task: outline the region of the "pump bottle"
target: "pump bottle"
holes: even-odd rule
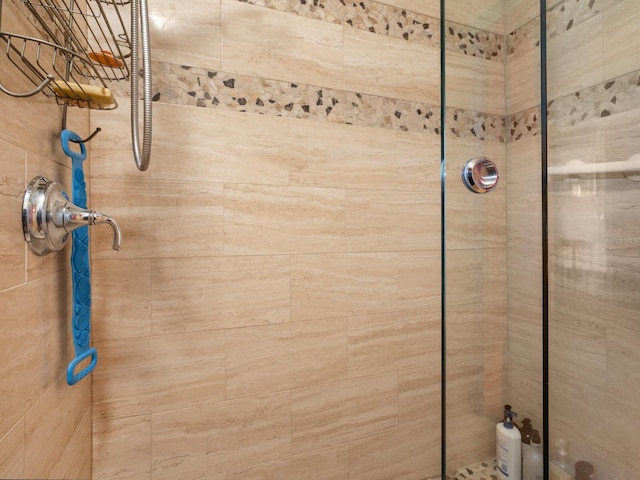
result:
[[[518,415],[511,410],[511,405],[505,405],[504,414],[504,419],[496,425],[496,462],[498,477],[502,480],[521,480],[522,468],[521,445],[521,436],[520,432],[514,425],[513,418]]]

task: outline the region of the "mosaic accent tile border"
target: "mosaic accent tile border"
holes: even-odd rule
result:
[[[446,125],[448,129],[447,134],[460,138],[476,138],[480,140],[492,141],[505,143],[505,117],[501,115],[495,115],[484,113],[448,108],[446,115]]]
[[[529,137],[535,136],[539,134],[540,107],[536,106],[527,110],[513,114],[507,116],[506,123],[508,127],[507,136],[507,142],[514,142]]]
[[[193,106],[203,108],[219,108],[236,111],[357,125],[436,135],[440,135],[440,107],[423,103],[282,81],[253,77],[159,62],[152,62],[154,83],[153,90],[153,100],[158,102]],[[483,140],[504,141],[504,117],[465,110],[449,110],[447,120],[451,134],[460,137],[473,137]]]
[[[486,461],[466,467],[460,468],[447,476],[447,480],[499,480],[496,468],[495,460],[489,460],[491,461]]]
[[[435,47],[440,44],[440,36],[439,19],[418,13],[369,0],[350,1],[342,0],[237,0],[245,3],[342,25],[349,25],[357,29],[414,42],[418,42]],[[504,43],[504,36],[455,23],[448,22],[447,48],[472,56],[499,61],[503,61]]]
[[[547,34],[552,38],[580,24],[601,12],[614,5],[616,0],[566,0],[551,8],[547,14]]]
[[[548,38],[553,38],[580,24],[614,5],[615,0],[564,0],[547,11],[547,32]],[[535,49],[540,43],[540,19],[537,17],[507,35],[507,55],[517,56]]]
[[[539,17],[537,17],[530,21],[511,33],[506,37],[506,45],[507,55],[510,60],[533,50],[540,45],[540,21]]]
[[[248,112],[302,119],[310,119],[335,123],[359,125],[433,134],[439,134],[440,107],[417,102],[395,99],[297,83],[260,78],[163,63],[154,63],[153,67],[154,83],[154,101],[208,108],[214,107],[241,112]]]
[[[468,55],[496,61],[500,62],[504,62],[505,42],[505,37],[502,35],[451,22],[446,22],[447,28],[446,46],[447,50],[454,51]]]
[[[548,103],[548,118],[550,126],[561,127],[575,125],[595,118],[604,117],[640,108],[640,70],[639,70],[602,83],[586,88],[569,95],[557,98]]]

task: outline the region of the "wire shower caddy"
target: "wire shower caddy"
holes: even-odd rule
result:
[[[5,87],[0,76],[0,91],[15,97],[28,97],[41,92],[63,106],[63,129],[66,128],[66,107],[75,107],[107,110],[116,109],[118,105],[109,87],[110,82],[131,81],[132,117],[132,140],[136,165],[141,171],[148,168],[151,143],[151,78],[147,0],[0,0],[0,45],[5,44],[5,55],[26,80],[31,89],[25,92],[15,92]],[[12,1],[28,20],[37,32],[37,36],[5,31],[2,27],[2,2]],[[144,105],[144,134],[141,148],[138,133],[138,44],[142,43],[142,53],[144,85],[143,99]]]

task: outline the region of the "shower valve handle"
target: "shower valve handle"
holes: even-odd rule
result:
[[[30,183],[24,195],[22,218],[24,237],[32,252],[39,256],[43,256],[63,249],[69,238],[69,233],[80,227],[105,223],[112,227],[114,237],[112,249],[116,250],[120,249],[122,235],[119,227],[114,219],[100,212],[79,207],[70,202],[66,193],[61,185],[40,176],[34,178]]]

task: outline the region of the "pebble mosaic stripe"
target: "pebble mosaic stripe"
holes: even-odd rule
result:
[[[495,460],[491,460],[472,465],[473,466],[464,467],[460,468],[447,476],[447,480],[499,480],[495,464]]]
[[[360,93],[232,74],[158,62],[154,62],[154,101],[272,115],[440,135],[440,106]],[[439,41],[438,19],[368,0],[357,2],[341,0],[238,0],[243,2],[340,24],[345,24],[376,33],[437,45]],[[629,74],[554,100],[549,103],[549,123],[558,127],[573,125],[598,117],[603,117],[640,107],[640,71]],[[447,135],[503,142],[514,141],[539,134],[539,106],[505,117],[477,112],[449,109],[447,113]],[[450,50],[502,61],[502,44],[505,40],[500,36],[449,22],[446,41]],[[572,28],[612,5],[611,0],[565,0],[548,11],[549,35],[553,36]],[[509,58],[535,49],[539,44],[539,19],[534,19],[506,37]]]
[[[547,11],[547,38],[553,38],[591,18],[595,15],[614,5],[615,0],[564,0]],[[540,19],[537,17],[507,35],[507,55],[517,56],[535,49],[540,43]]]
[[[440,42],[440,34],[439,19],[418,13],[376,2],[372,0],[251,0],[237,0],[242,2],[342,25],[349,25],[358,29],[433,46],[438,46]],[[451,22],[447,22],[447,33],[446,44],[448,49],[469,55],[503,62],[504,36]]]
[[[158,102],[194,106],[204,108],[221,108],[229,110],[345,124],[383,128],[427,134],[440,135],[440,107],[423,103],[295,83],[234,74],[159,62],[152,62],[154,83],[153,100]],[[449,110],[447,117],[448,133],[460,137],[474,137],[479,139],[504,142],[504,117],[465,110]]]
[[[548,110],[549,126],[560,127],[575,125],[591,119],[604,117],[640,108],[640,70],[581,90],[572,94],[560,97],[549,102]]]
[[[539,134],[539,126],[540,110],[539,106],[536,106],[527,110],[513,114],[507,116],[506,123],[508,130],[506,133],[507,138],[507,142],[514,142],[527,137],[535,136]]]

